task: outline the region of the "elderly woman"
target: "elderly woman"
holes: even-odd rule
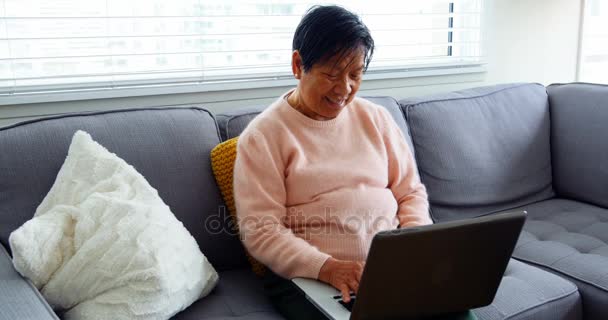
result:
[[[250,123],[239,139],[234,175],[234,193],[243,243],[251,255],[271,269],[265,277],[266,289],[276,307],[287,318],[323,319],[323,315],[287,280],[296,277],[318,279],[340,290],[345,301],[350,301],[350,291],[356,292],[371,241],[376,233],[383,230],[431,224],[426,189],[420,181],[412,154],[399,128],[384,108],[356,96],[374,49],[374,43],[369,31],[358,16],[338,6],[317,6],[309,10],[296,29],[293,41],[292,70],[295,78],[300,80],[297,87],[284,94]]]

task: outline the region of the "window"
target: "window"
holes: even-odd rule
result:
[[[244,83],[272,79],[291,79],[290,64],[292,35],[301,17],[311,5],[329,1],[269,0],[87,0],[0,0],[0,97],[56,91],[103,90],[131,87],[237,82]],[[351,0],[337,3],[359,14],[371,30],[378,47],[367,74],[379,77],[390,72],[405,72],[424,69],[453,68],[481,64],[480,42],[480,16],[482,0],[374,0]]]
[[[603,83],[608,84],[608,0],[587,0],[585,3],[581,49],[578,81],[597,83]]]

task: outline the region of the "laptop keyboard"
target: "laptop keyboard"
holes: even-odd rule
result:
[[[351,298],[349,302],[348,303],[343,301],[342,298],[342,296],[340,295],[333,296],[334,299],[336,300],[350,312],[352,312],[352,309],[354,305],[356,298],[356,297],[352,292],[351,294]]]

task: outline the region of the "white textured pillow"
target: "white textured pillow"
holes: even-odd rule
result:
[[[53,308],[65,311],[64,319],[168,319],[200,298],[208,294],[218,281],[217,273],[201,252],[195,240],[173,214],[154,189],[133,167],[97,143],[86,132],[78,131],[74,136],[66,159],[50,191],[38,208],[34,217],[12,233],[9,240],[16,269],[35,284]]]

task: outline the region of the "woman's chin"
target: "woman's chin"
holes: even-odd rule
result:
[[[335,117],[344,109],[346,105],[345,104],[341,104],[330,102],[331,101],[326,101],[325,106],[324,115],[328,117]]]
[[[328,119],[332,119],[338,116],[343,109],[345,107],[341,106],[337,108],[329,107],[325,109],[322,115],[323,117]]]

